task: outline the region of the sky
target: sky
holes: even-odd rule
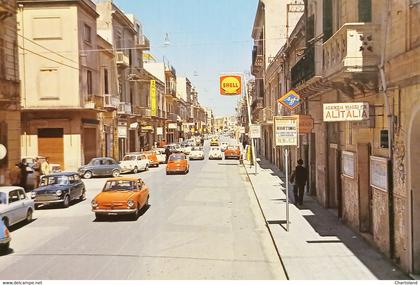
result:
[[[176,70],[177,76],[189,78],[193,85],[197,88],[201,105],[212,109],[215,116],[234,115],[236,106],[239,99],[238,96],[230,97],[219,95],[219,75],[226,72],[249,72],[251,64],[253,43],[251,35],[258,0],[114,0],[115,4],[124,12],[134,14],[142,23],[144,32],[151,42],[151,48],[150,53],[154,55],[159,62],[169,62]],[[163,45],[167,34],[170,42],[169,46]]]

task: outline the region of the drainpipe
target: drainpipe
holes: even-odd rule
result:
[[[382,24],[383,27],[382,42],[381,59],[379,67],[381,90],[384,100],[387,117],[388,125],[388,167],[388,201],[389,223],[389,241],[390,243],[389,252],[391,259],[394,258],[395,253],[394,220],[393,180],[393,157],[394,125],[394,119],[393,110],[390,105],[389,98],[387,95],[387,85],[384,68],[386,52],[386,46],[388,34],[389,22],[389,14],[391,13],[390,6],[390,0],[386,0],[385,7]]]

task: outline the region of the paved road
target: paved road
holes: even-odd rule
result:
[[[0,279],[174,279],[284,279],[285,275],[242,167],[238,167],[238,161],[191,161],[190,174],[166,176],[163,164],[158,168],[134,175],[143,178],[151,189],[150,208],[136,221],[115,217],[98,223],[90,209],[90,201],[100,190],[106,179],[99,178],[85,181],[88,191],[86,200],[65,209],[51,207],[38,210],[34,213],[35,220],[29,224],[24,224],[14,228],[12,234],[13,238],[9,254],[0,257]]]

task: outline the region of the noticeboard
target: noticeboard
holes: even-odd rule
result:
[[[347,177],[350,178],[354,178],[355,176],[355,156],[353,152],[346,151],[342,151],[341,161],[342,163],[342,174]]]
[[[371,156],[370,159],[370,185],[375,188],[380,190],[387,191],[388,191],[388,160],[385,158],[381,157]]]
[[[261,127],[260,125],[252,124],[254,125],[250,125],[249,133],[249,137],[253,139],[257,139],[261,138]]]
[[[273,118],[274,122],[274,130],[275,146],[298,146],[298,120],[296,116],[277,116]]]

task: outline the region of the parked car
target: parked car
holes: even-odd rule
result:
[[[221,142],[220,147],[221,147],[221,151],[224,152],[228,146],[230,144],[227,142]]]
[[[122,170],[120,166],[114,159],[107,157],[100,157],[98,158],[93,158],[88,164],[81,167],[78,170],[79,175],[84,178],[89,179],[96,176],[109,176],[118,177]]]
[[[4,223],[3,220],[0,219],[0,252],[7,252],[9,248],[11,240],[10,234],[8,229]]]
[[[241,154],[240,147],[238,146],[229,146],[225,149],[224,153],[225,159],[231,158],[240,159]]]
[[[44,176],[41,179],[40,183],[40,187],[33,190],[31,194],[31,198],[33,199],[35,204],[35,208],[41,205],[56,204],[60,204],[64,207],[67,208],[73,200],[86,200],[86,190],[85,186],[78,173],[74,172],[63,172]]]
[[[192,149],[193,144],[191,143],[185,142],[187,143],[182,143],[181,145],[181,149],[184,154],[189,155]]]
[[[221,159],[223,158],[223,154],[220,147],[216,146],[218,147],[211,147],[210,150],[209,155],[209,159]]]
[[[163,164],[161,163],[166,163],[166,159],[165,150],[164,148],[157,148],[152,150],[155,151],[157,158],[159,162],[159,163]]]
[[[21,162],[24,158],[28,164],[27,170],[28,174],[27,181],[27,190],[32,190],[35,186],[35,180],[33,167],[35,163],[35,159],[37,158],[39,159],[41,163],[45,161],[46,158],[43,156],[24,156],[26,157],[22,157]],[[60,164],[49,163],[51,173],[57,173],[62,171]]]
[[[155,151],[145,151],[144,153],[149,161],[149,166],[158,167],[160,163],[158,159],[157,155]]]
[[[147,171],[149,167],[150,163],[149,159],[147,158],[145,154],[137,152],[133,152],[125,155],[119,165],[121,168],[121,173],[127,173],[131,172],[136,173],[139,171]]]
[[[166,145],[165,148],[168,147],[171,153],[175,153],[182,152],[181,146],[178,144],[168,144],[170,145]]]
[[[179,173],[185,173],[185,174],[189,172],[189,163],[187,158],[185,154],[183,153],[175,153],[170,155],[166,169],[166,174]]]
[[[190,153],[189,158],[191,160],[204,160],[204,152],[202,147],[193,147]]]
[[[0,219],[2,219],[7,228],[13,225],[22,221],[31,221],[33,216],[34,208],[34,201],[27,196],[24,189],[22,187],[12,186],[4,186],[0,188]]]
[[[219,142],[218,139],[213,137],[210,142],[210,146],[219,146]]]
[[[129,215],[134,219],[138,217],[140,210],[148,206],[149,197],[150,197],[149,189],[142,179],[136,178],[115,178],[107,180],[101,193],[95,196],[91,203],[93,212],[98,220],[107,215],[118,215],[122,214]]]

